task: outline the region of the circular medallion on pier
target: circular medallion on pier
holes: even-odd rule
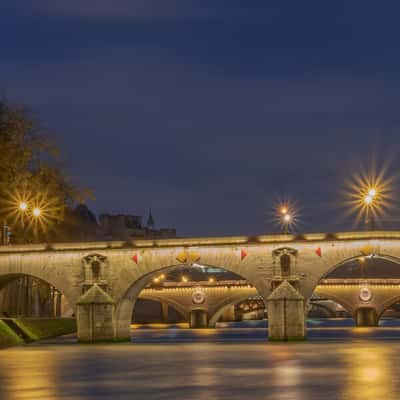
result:
[[[205,294],[202,290],[198,289],[194,291],[192,295],[192,303],[197,304],[202,304],[205,302],[206,298]]]
[[[372,298],[372,294],[371,290],[367,287],[363,287],[360,289],[359,296],[360,300],[366,302],[370,301]]]

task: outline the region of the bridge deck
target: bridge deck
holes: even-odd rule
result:
[[[127,241],[110,241],[88,242],[64,243],[54,243],[36,244],[16,245],[0,246],[0,253],[10,253],[52,251],[117,249],[130,248],[146,248],[169,247],[192,246],[206,246],[243,245],[268,244],[294,242],[311,242],[338,241],[379,239],[396,240],[400,239],[400,231],[363,231],[361,232],[316,233],[296,234],[288,234],[245,236],[213,237],[179,238],[167,239],[142,239]]]

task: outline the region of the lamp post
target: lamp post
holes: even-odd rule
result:
[[[352,175],[347,184],[346,195],[347,198],[345,202],[349,207],[347,214],[355,214],[357,223],[362,223],[364,230],[375,230],[377,227],[377,218],[379,218],[379,222],[385,220],[381,217],[386,217],[390,208],[394,206],[394,202],[395,194],[393,186],[395,178],[387,175],[387,168],[382,168],[378,171],[375,167],[371,167]]]
[[[293,221],[293,217],[292,214],[287,206],[283,206],[279,209],[281,228],[282,226],[282,233],[285,234],[289,234],[290,232],[290,226]]]
[[[32,213],[34,220],[34,241],[36,242],[38,238],[38,236],[37,223],[42,214],[42,210],[38,207],[35,207],[32,212]]]
[[[33,292],[33,280],[31,276],[25,276],[23,279],[23,283],[25,288],[24,299],[24,312],[26,316],[31,315],[32,310]],[[20,213],[21,219],[22,235],[22,239],[25,243],[25,220],[28,211],[30,207],[28,203],[24,201],[21,201],[18,206],[18,210]],[[33,207],[31,215],[33,219],[33,225],[34,241],[37,242],[37,227],[38,217],[39,219],[43,211],[38,207]]]
[[[21,218],[22,236],[22,240],[24,244],[25,242],[25,214],[28,208],[28,204],[24,201],[21,201],[19,204],[18,208],[20,213],[21,213]]]
[[[378,192],[376,188],[368,188],[366,195],[365,193],[363,199],[365,210],[365,222],[367,229],[374,230],[375,230],[375,219],[374,215],[373,210],[377,205],[377,200]]]
[[[30,209],[30,204],[25,201],[21,201],[18,205],[18,211],[20,214],[22,233],[22,239],[24,243],[25,241],[25,220],[27,216],[28,215],[32,217],[33,232],[34,238],[35,243],[37,240],[38,235],[37,226],[39,220],[42,215],[42,210],[41,208],[36,206],[32,208],[32,212],[28,214],[28,212]]]

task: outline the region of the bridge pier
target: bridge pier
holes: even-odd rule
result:
[[[162,320],[165,324],[166,323],[168,322],[169,311],[169,307],[167,303],[163,302],[161,302],[161,306]]]
[[[285,279],[272,293],[267,299],[268,315],[268,326],[269,340],[274,341],[288,341],[305,340],[305,326],[304,303],[304,297]]]
[[[202,310],[196,309],[198,310],[193,310],[190,312],[189,323],[190,328],[195,329],[199,329],[208,328],[208,314],[206,310]]]
[[[77,303],[77,329],[78,341],[92,343],[97,342],[114,341],[116,337],[115,304],[114,300],[100,287],[96,284],[95,284],[84,293],[79,299]]]
[[[375,308],[369,307],[361,307],[356,310],[354,320],[355,318],[356,326],[359,327],[369,327],[378,326],[378,318],[377,313]]]

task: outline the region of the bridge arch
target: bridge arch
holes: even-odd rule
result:
[[[326,312],[328,318],[332,318],[335,317],[335,313],[330,307],[325,304],[322,304],[317,302],[313,302],[307,314],[307,315],[310,319],[310,314],[312,310],[313,307],[318,308],[323,311]]]
[[[344,259],[330,267],[316,284],[313,292],[321,296],[341,304],[343,308],[350,312],[358,327],[359,326],[373,326],[377,324],[379,319],[385,310],[400,299],[400,295],[397,295],[395,286],[390,287],[390,280],[394,278],[399,279],[400,275],[400,258],[391,254],[370,250],[370,254],[360,254]],[[385,279],[389,279],[388,288],[385,287]],[[363,292],[370,293],[366,298],[363,298]],[[342,266],[343,271],[339,271]]]
[[[190,268],[194,265],[190,264],[181,264],[175,264],[162,266],[158,265],[149,265],[146,272],[143,273],[127,285],[125,290],[117,302],[116,311],[117,337],[121,339],[124,339],[130,336],[130,323],[135,303],[141,292],[151,280],[163,273],[167,273],[175,269],[185,267]],[[237,275],[243,278],[253,286],[262,297],[263,293],[266,299],[269,292],[269,288],[264,281],[257,280],[254,273],[254,269],[249,269],[248,272],[244,270],[242,266],[236,260],[235,263],[228,263],[227,267],[220,262],[215,264],[208,264],[201,263],[201,266],[208,268],[215,268],[224,270],[228,272],[232,272]]]
[[[58,318],[70,318],[74,316],[75,310],[74,305],[60,289],[54,286],[51,282],[45,281],[33,275],[21,274],[14,274],[12,275],[3,275],[0,279],[0,315],[4,317],[24,317],[29,318],[33,317]]]
[[[393,296],[388,299],[380,304],[376,307],[377,316],[378,322],[380,319],[387,310],[395,304],[399,302],[400,302],[400,293],[399,295]]]
[[[74,312],[74,303],[57,287],[50,281],[41,279],[34,275],[17,273],[19,274],[9,274],[0,276],[0,314],[7,316],[15,316],[19,315],[28,317],[32,316],[59,317],[70,317]]]
[[[76,302],[80,295],[80,288],[73,283],[73,277],[70,270],[62,264],[51,259],[51,257],[44,257],[34,254],[21,255],[17,254],[9,255],[0,255],[0,288],[16,278],[26,276],[34,278],[46,283],[55,288],[63,295],[68,303],[75,312],[76,306]]]
[[[306,298],[310,299],[313,293],[315,293],[318,285],[325,279],[326,279],[334,272],[347,264],[363,259],[370,260],[368,259],[383,260],[399,265],[399,276],[400,274],[400,257],[384,253],[385,254],[371,252],[371,254],[367,255],[362,254],[359,250],[356,250],[357,254],[344,258],[329,266],[327,268],[319,277],[310,277],[310,282],[311,284],[308,289],[305,290]],[[339,298],[336,299],[332,299],[340,304],[344,301]],[[349,308],[343,307],[349,310]]]
[[[316,287],[321,280],[343,264],[362,257],[367,257],[371,255],[391,261],[396,263],[400,263],[400,249],[398,237],[398,232],[377,232],[345,232],[332,235],[332,240],[322,241],[317,241],[314,245],[307,244],[301,249],[299,249],[299,271],[302,277],[300,284],[300,291],[307,301],[311,297]]]
[[[325,292],[323,287],[319,286],[316,290],[317,295],[326,299],[331,300],[343,307],[343,309],[347,311],[350,315],[354,316],[355,312],[356,312],[357,306],[348,301],[343,297],[337,295],[327,291],[326,290]]]

